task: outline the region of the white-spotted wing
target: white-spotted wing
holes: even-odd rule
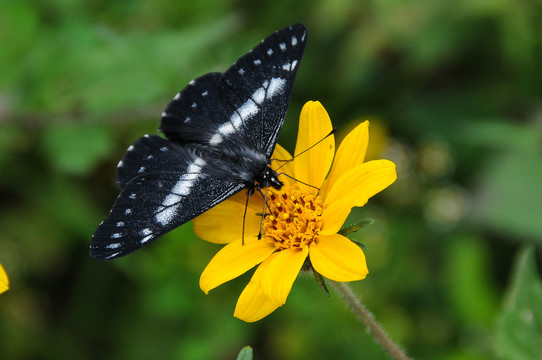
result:
[[[231,135],[243,136],[268,156],[272,154],[287,111],[297,70],[305,48],[307,35],[306,28],[301,24],[296,24],[275,33],[265,39],[247,54],[239,59],[224,73],[211,73],[191,81],[188,86],[175,96],[162,115],[161,129],[169,139],[185,143],[197,143],[217,147],[224,146]]]
[[[96,229],[91,242],[91,256],[102,261],[126,255],[148,244],[157,238],[199,215],[244,188],[249,189],[249,195],[257,188],[270,186],[281,187],[275,174],[269,167],[269,162],[285,117],[298,67],[305,49],[307,33],[304,25],[296,24],[272,34],[223,73],[210,73],[191,81],[172,101],[162,114],[160,130],[166,135],[166,139],[156,135],[146,135],[129,147],[117,170],[117,183],[122,189],[109,215]]]

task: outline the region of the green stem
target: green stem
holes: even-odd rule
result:
[[[352,310],[367,327],[369,331],[382,346],[394,359],[403,360],[411,360],[402,349],[392,341],[386,333],[376,321],[374,317],[361,302],[359,298],[355,295],[350,286],[346,283],[329,280],[330,283],[337,293],[339,293],[343,299]]]

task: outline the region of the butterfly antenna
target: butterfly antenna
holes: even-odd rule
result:
[[[274,159],[272,160],[284,162],[285,163],[280,166],[275,170],[278,170],[284,166],[288,163],[292,161],[297,157],[298,157],[311,149],[323,141],[336,132],[337,128],[333,128],[328,134],[318,141],[306,149],[296,155],[290,159],[286,160],[280,159]]]
[[[285,173],[278,173],[278,175],[283,175],[295,181],[307,186],[315,189],[319,191],[320,189],[317,187],[310,184],[306,183],[291,176]]]

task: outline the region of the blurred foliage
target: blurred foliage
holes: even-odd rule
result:
[[[500,317],[496,336],[495,347],[503,359],[525,360],[542,358],[542,349],[540,345],[540,334],[542,330],[542,283],[537,272],[533,248],[527,248],[522,250],[518,257],[512,286],[507,297],[506,307]]]
[[[252,360],[253,358],[253,351],[251,347],[250,346],[247,346],[243,347],[239,354],[237,358],[237,360]]]
[[[542,197],[539,182],[542,177],[542,3],[532,0],[433,1],[427,0],[341,1],[140,1],[23,0],[0,2],[0,260],[10,277],[11,289],[0,296],[0,358],[15,359],[234,359],[247,343],[258,359],[385,358],[384,354],[336,296],[324,297],[310,276],[298,278],[286,305],[262,321],[248,325],[232,317],[236,299],[250,278],[250,273],[205,295],[198,288],[199,274],[219,247],[196,240],[188,223],[144,250],[114,262],[102,263],[89,259],[88,244],[96,225],[105,217],[118,192],[114,181],[115,167],[128,145],[146,132],[157,132],[159,115],[171,98],[195,76],[225,69],[267,34],[291,23],[304,22],[311,33],[280,142],[291,150],[295,141],[299,111],[306,100],[321,100],[339,131],[338,138],[362,119],[371,119],[370,158],[388,158],[398,163],[399,181],[353,214],[348,224],[370,216],[376,223],[350,237],[366,245],[370,276],[353,286],[390,334],[415,358],[462,360],[496,358],[517,359],[538,356],[533,341],[541,339],[539,283],[535,259],[542,245]],[[526,243],[533,248],[515,266],[512,259]],[[502,304],[514,272],[507,304]],[[532,314],[534,323],[526,324],[524,314]]]

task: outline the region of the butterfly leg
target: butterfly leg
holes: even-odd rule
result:
[[[252,195],[253,191],[254,190],[249,188],[247,191],[247,195],[245,207],[243,217],[242,236],[242,245],[244,245],[244,240],[245,226],[247,210],[250,196]]]
[[[266,188],[266,192],[265,195],[259,187],[257,187],[258,190],[262,196],[264,201],[264,205],[262,210],[261,217],[260,230],[258,236],[258,240],[260,240],[262,236],[263,222],[264,219],[267,215],[271,213],[271,209],[270,209],[268,204],[267,203],[267,189],[269,188]],[[266,213],[266,207],[269,212],[270,213]]]

